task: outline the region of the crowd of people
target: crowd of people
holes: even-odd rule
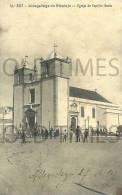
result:
[[[88,139],[89,131],[90,130],[86,129],[82,132],[82,131],[78,125],[77,128],[73,131],[71,128],[68,133],[67,130],[64,130],[63,134],[62,135],[62,139],[63,137],[62,141],[65,142],[69,140],[70,144],[74,139],[76,142],[82,142],[80,141],[84,142],[88,142]]]
[[[93,139],[92,139],[95,134],[98,137],[101,133],[98,129],[95,131],[91,128],[90,130],[86,128],[87,129],[81,129],[80,126],[76,126],[78,127],[75,129],[70,128],[69,130],[65,129],[61,130],[57,128],[57,129],[52,128],[46,129],[48,128],[41,128],[38,126],[36,126],[32,129],[27,129],[23,126],[21,124],[17,131],[18,137],[19,138],[21,138],[23,143],[27,141],[25,140],[28,138],[34,137],[34,138],[38,137],[38,138],[43,140],[46,139],[53,139],[59,138],[60,142],[68,142],[70,143],[74,141],[77,142],[84,142],[82,143],[88,142],[88,138],[91,137],[91,143]]]
[[[20,126],[17,130],[17,134],[18,138],[22,138],[22,140],[24,143],[26,138],[38,137],[42,139],[46,139],[51,138],[49,139],[55,138],[59,136],[59,129],[55,129],[51,128],[50,129],[44,128],[40,128],[39,126],[35,126],[35,127],[29,129],[24,127],[25,126],[20,125]]]
[[[35,141],[39,140],[40,143],[42,140],[51,139],[55,139],[61,142],[62,143],[83,142],[83,143],[88,142],[104,141],[110,139],[108,140],[115,138],[114,139],[118,138],[117,139],[122,137],[122,126],[120,126],[118,127],[116,132],[115,133],[108,131],[107,130],[105,127],[97,128],[88,127],[90,128],[84,128],[84,129],[79,126],[78,126],[75,128],[62,128],[60,127],[56,128],[52,128],[52,127],[48,129],[44,127],[42,127],[37,124],[30,128],[23,123],[24,124],[20,124],[19,127],[10,126],[12,127],[10,128],[4,128],[3,134],[4,140],[9,141],[9,139],[12,141],[16,141],[17,139],[21,139],[22,143],[24,143],[30,141],[28,138],[34,138]],[[114,136],[113,137],[113,138],[110,137]]]

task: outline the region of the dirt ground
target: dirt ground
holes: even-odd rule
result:
[[[16,142],[12,144],[6,143],[1,143],[0,146],[0,195],[6,194],[13,195],[21,195],[19,194],[28,195],[61,195],[75,195],[73,194],[82,195],[93,195],[97,194],[106,195],[122,195],[122,190],[121,192],[122,184],[122,140],[116,143],[61,143],[57,140],[47,140],[40,143],[34,143],[33,141],[29,143],[23,144],[19,142]]]

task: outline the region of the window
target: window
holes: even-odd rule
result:
[[[35,89],[30,89],[30,103],[35,103]]]
[[[18,73],[17,80],[17,84],[20,84],[21,83],[21,79],[19,74]]]
[[[92,108],[92,118],[95,118],[95,108]]]
[[[49,75],[50,71],[49,63],[48,65],[47,63],[46,70],[47,75]]]
[[[33,76],[31,72],[29,75],[29,80],[32,81],[33,80]]]
[[[81,117],[84,117],[84,107],[81,107]]]

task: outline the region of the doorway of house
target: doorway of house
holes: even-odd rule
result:
[[[26,124],[29,128],[30,130],[34,130],[35,124],[35,111],[31,109],[29,109],[25,112],[26,118]]]
[[[71,127],[74,132],[75,130],[77,125],[77,121],[76,117],[71,117]]]

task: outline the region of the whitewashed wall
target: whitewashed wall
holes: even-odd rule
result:
[[[54,126],[55,118],[54,120],[55,116],[55,105],[54,98],[55,100],[54,93],[54,82],[55,82],[53,78],[45,80],[42,81],[41,89],[42,88],[41,92],[42,90],[42,101],[41,99],[42,105],[42,110],[41,108],[42,116],[42,125],[48,128],[49,126],[49,125],[53,127]]]
[[[118,115],[118,107],[111,104],[100,102],[93,101],[89,100],[79,99],[81,98],[75,98],[75,101],[74,98],[70,97],[69,107],[74,101],[77,105],[78,117],[78,125],[82,128],[88,127],[88,123],[90,128],[91,127],[95,128],[97,127],[97,123],[99,120],[99,122],[100,127],[106,127],[109,131],[110,127],[114,133],[116,128],[111,128],[111,126],[117,126],[122,123],[122,115],[119,114],[119,117]],[[81,106],[85,107],[84,108],[84,117],[81,117]],[[92,118],[92,108],[95,108],[95,118]],[[70,125],[70,116],[69,118],[69,127]],[[68,114],[71,115],[71,113]],[[71,107],[70,110],[71,112]],[[118,120],[118,116],[119,118]],[[75,116],[75,113],[74,114]]]
[[[56,125],[59,126],[64,125],[62,126],[67,126],[68,124],[67,125],[68,121],[68,104],[69,90],[68,79],[63,78],[59,77],[57,77],[56,80]]]
[[[20,124],[21,122],[22,124],[23,116],[23,86],[21,85],[17,86],[14,88],[14,124],[15,126],[19,126]]]

